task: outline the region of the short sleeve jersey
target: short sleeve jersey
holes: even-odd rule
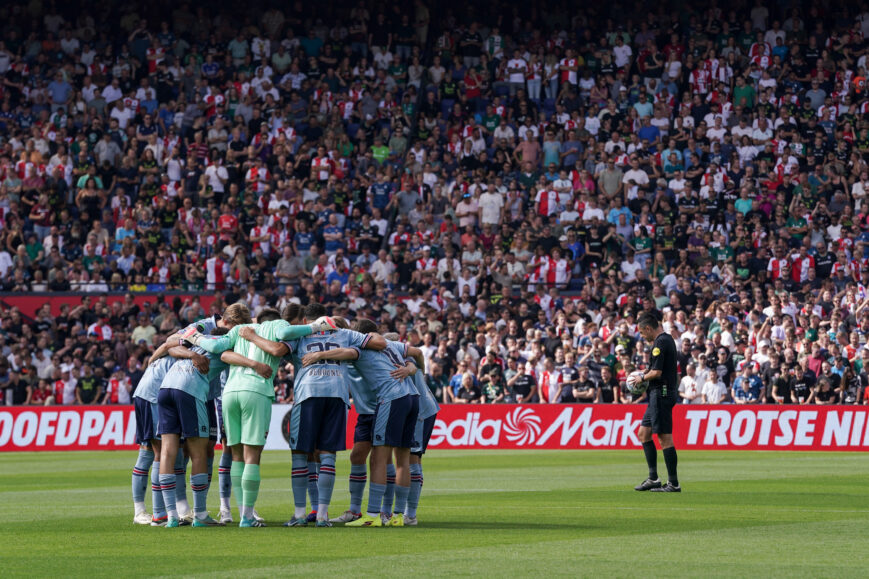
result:
[[[665,397],[677,398],[678,394],[677,360],[676,357],[677,351],[675,342],[669,334],[662,332],[654,341],[651,353],[650,370],[658,370],[662,373],[661,377],[650,381],[649,386],[650,389],[660,389]]]
[[[271,399],[275,398],[273,378],[265,379],[254,370],[246,367],[233,365],[230,369],[223,391],[228,392],[248,391],[258,393]],[[253,343],[239,337],[239,330],[244,326],[235,326],[226,336],[230,340],[233,351],[252,360],[268,365],[272,370],[272,376],[276,375],[281,358],[272,355],[262,350]],[[270,341],[280,342],[283,329],[291,326],[284,320],[274,320],[259,324],[252,324],[259,336]]]
[[[352,364],[347,367],[347,375],[350,394],[353,400],[353,404],[358,415],[371,415],[375,413],[377,400],[374,393],[362,378],[355,366]]]
[[[222,395],[222,392],[228,378],[229,368],[227,367],[216,377],[210,381],[210,390],[208,400],[213,400],[220,399]]]
[[[181,390],[204,402],[208,400],[211,390],[211,383],[229,366],[220,360],[220,353],[212,354],[199,347],[193,347],[193,352],[207,356],[209,360],[209,372],[205,374],[200,373],[194,366],[191,359],[180,359],[171,367],[162,383],[161,388]]]
[[[417,395],[416,388],[411,379],[396,380],[389,374],[398,366],[403,366],[407,358],[407,345],[397,342],[387,341],[387,346],[383,351],[361,350],[358,359],[354,364],[367,384],[376,393],[378,403],[391,401],[407,395]]]
[[[286,342],[290,349],[290,357],[295,369],[294,394],[294,403],[300,403],[309,398],[315,397],[324,398],[341,398],[349,408],[349,380],[346,363],[334,360],[324,360],[306,367],[302,365],[302,359],[306,354],[342,348],[353,348],[361,352],[370,339],[367,335],[349,330],[339,330],[335,332],[314,334]]]
[[[412,378],[416,390],[420,397],[419,402],[419,409],[418,420],[421,421],[437,414],[439,410],[439,406],[431,390],[426,383],[424,374],[422,370],[418,370]]]
[[[148,366],[136,387],[133,396],[135,398],[140,398],[156,404],[158,395],[161,385],[170,369],[178,360],[169,356],[164,356]]]

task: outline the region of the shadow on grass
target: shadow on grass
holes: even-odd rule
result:
[[[507,531],[512,530],[543,531],[586,530],[598,528],[594,525],[565,522],[561,523],[539,522],[529,522],[525,521],[519,522],[491,521],[434,521],[421,523],[417,526],[407,528],[408,532],[414,529],[429,529],[442,530],[461,529],[465,530],[470,529],[494,531],[499,530]],[[291,532],[304,532],[304,529],[314,529],[318,532],[329,533],[328,529],[318,529],[312,524],[305,527],[288,528],[283,526],[283,522],[271,521],[266,521],[267,529],[279,528]],[[360,528],[346,527],[348,531],[364,533],[373,531]],[[341,524],[336,524],[330,529],[334,530],[346,528]],[[372,532],[394,532],[389,527],[382,530],[375,530]],[[237,523],[228,527],[228,528],[237,527]],[[395,532],[406,532],[400,530]]]

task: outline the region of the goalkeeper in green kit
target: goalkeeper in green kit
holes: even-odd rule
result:
[[[232,367],[223,392],[223,415],[227,441],[232,450],[233,459],[230,474],[234,493],[238,500],[241,520],[239,527],[257,527],[265,525],[252,516],[260,484],[260,455],[265,444],[271,417],[271,407],[274,400],[273,378],[266,379],[255,372],[236,371]],[[235,326],[228,334],[218,337],[207,336],[191,330],[180,337],[197,345],[210,353],[219,353],[229,349],[270,366],[274,377],[280,358],[263,351],[254,344],[240,337],[239,332],[243,326]],[[260,337],[276,342],[285,342],[316,333],[338,329],[329,317],[323,317],[308,325],[292,326],[285,319],[278,319],[276,310],[264,310],[253,326]]]

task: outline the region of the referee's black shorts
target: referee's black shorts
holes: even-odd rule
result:
[[[641,423],[642,426],[651,428],[653,434],[672,434],[673,428],[672,409],[678,401],[673,398],[663,396],[660,389],[656,388],[648,390],[649,402]]]

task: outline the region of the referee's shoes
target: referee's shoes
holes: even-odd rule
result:
[[[635,487],[635,491],[645,491],[656,490],[660,489],[663,485],[660,479],[654,479],[648,478],[642,482],[642,483]]]
[[[653,492],[676,492],[681,493],[681,487],[677,484],[674,485],[673,483],[668,481],[666,485],[655,488],[649,489]]]

